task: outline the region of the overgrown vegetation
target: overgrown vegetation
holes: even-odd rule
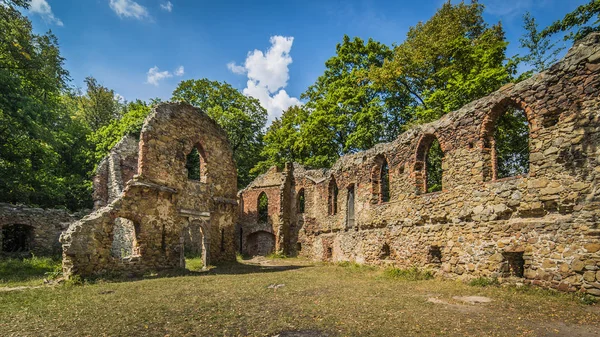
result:
[[[479,277],[472,280],[469,283],[470,286],[481,287],[495,286],[499,286],[500,284],[497,278],[496,278]]]
[[[0,286],[4,287],[8,286],[37,285],[43,284],[43,279],[54,279],[62,273],[62,267],[60,258],[42,257],[34,256],[30,258],[4,258],[0,259]]]
[[[383,275],[387,278],[393,279],[410,281],[427,280],[433,279],[433,275],[431,271],[421,269],[415,266],[407,269],[403,269],[391,267],[384,270]]]

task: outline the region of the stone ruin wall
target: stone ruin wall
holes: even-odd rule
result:
[[[70,214],[66,210],[58,209],[44,209],[4,203],[0,203],[0,247],[2,247],[2,254],[23,253],[32,253],[37,256],[59,255],[61,251],[61,246],[58,239],[62,232],[67,229],[70,223],[81,217],[77,214]],[[4,235],[8,235],[15,232],[12,230],[12,226],[23,226],[26,231],[25,243],[25,247],[16,251],[3,251],[7,248],[15,248],[7,246],[4,240],[11,240],[11,238],[5,238]]]
[[[592,34],[575,44],[564,59],[546,71],[520,83],[507,86],[431,123],[412,128],[393,142],[377,145],[370,150],[342,157],[330,170],[307,170],[298,165],[289,165],[282,171],[271,170],[239,194],[245,206],[239,211],[242,239],[255,228],[256,197],[264,190],[269,194],[269,203],[279,203],[279,210],[268,211],[273,221],[272,228],[279,242],[278,250],[326,261],[355,261],[359,263],[390,265],[404,268],[414,266],[432,269],[440,276],[451,278],[498,277],[502,279],[515,275],[510,269],[521,263],[523,274],[519,281],[566,291],[581,290],[600,297],[600,89],[600,34]],[[511,105],[524,110],[530,126],[530,165],[528,175],[494,180],[495,154],[491,146],[495,121]],[[434,137],[438,139],[444,153],[442,191],[425,194],[424,152]],[[372,171],[384,157],[389,164],[390,201],[377,202],[377,188]],[[349,227],[346,218],[348,186],[355,186],[355,222]],[[328,216],[329,183],[333,178],[338,185],[337,214]],[[302,188],[305,195],[305,213],[297,213],[297,194]],[[261,184],[267,180],[279,181],[279,185]],[[289,219],[289,225],[284,222],[275,219]],[[272,200],[278,193],[280,202]]]
[[[144,122],[139,141],[127,136],[114,147],[106,158],[101,161],[94,182],[94,197],[95,211],[79,221],[73,223],[61,237],[63,248],[63,270],[67,278],[75,274],[85,276],[97,275],[108,272],[142,273],[153,270],[184,267],[183,253],[186,237],[189,244],[199,245],[206,266],[211,261],[235,260],[234,226],[237,216],[236,183],[237,173],[230,146],[225,132],[212,120],[201,111],[186,104],[166,103],[156,106]],[[186,157],[193,147],[201,147],[205,156],[205,181],[188,181]]]

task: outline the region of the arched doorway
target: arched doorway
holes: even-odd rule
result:
[[[275,244],[275,235],[271,233],[264,231],[258,231],[249,235],[247,239],[246,251],[248,255],[253,256],[266,256],[274,252]]]

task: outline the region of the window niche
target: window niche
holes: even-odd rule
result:
[[[523,257],[524,253],[522,252],[503,252],[502,254],[504,259],[503,263],[501,267],[501,271],[502,277],[511,277],[524,278],[524,266],[525,262]]]
[[[338,192],[339,192],[337,184],[335,178],[332,176],[329,183],[328,188],[328,213],[329,215],[333,215],[337,214],[338,208],[337,202],[338,196]]]
[[[269,214],[268,213],[268,198],[265,192],[261,192],[258,198],[257,210],[258,216],[258,223],[268,223]]]
[[[297,198],[297,213],[301,213],[299,214],[305,213],[305,191],[303,187],[298,193]]]
[[[197,143],[192,149],[190,153],[186,157],[186,167],[188,176],[188,180],[199,181],[203,183],[207,183],[207,178],[206,159],[206,155],[201,145]]]
[[[5,252],[10,253],[29,252],[31,248],[34,237],[34,230],[32,226],[25,225],[21,224],[13,224],[11,225],[6,225],[2,227],[2,251]]]
[[[383,155],[378,155],[375,159],[375,164],[371,172],[372,190],[373,195],[372,199],[372,203],[377,204],[389,202],[390,198],[389,168],[388,163],[386,159]]]
[[[529,172],[530,136],[530,125],[525,110],[509,100],[497,105],[492,111],[489,117],[484,123],[483,133],[484,149],[484,154],[488,155],[487,164],[484,170],[484,179],[487,181],[517,176],[527,175]]]
[[[440,144],[436,136],[432,134],[427,134],[422,136],[417,147],[415,167],[415,173],[417,189],[417,193],[429,193],[442,191],[443,173],[443,166],[444,154]]]

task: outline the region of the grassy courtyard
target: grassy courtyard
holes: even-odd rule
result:
[[[426,335],[529,336],[596,336],[600,330],[600,309],[598,305],[585,305],[577,296],[555,293],[528,288],[509,288],[491,285],[485,287],[468,285],[459,282],[430,279],[428,274],[366,267],[353,264],[314,264],[298,259],[265,259],[258,262],[253,260],[218,266],[207,272],[189,271],[185,273],[162,276],[150,275],[144,279],[123,281],[97,281],[80,285],[67,284],[7,291],[5,287],[19,285],[14,281],[0,283],[5,288],[0,293],[0,336],[243,336],[405,336]],[[462,302],[455,296],[485,296],[492,302],[474,304]],[[27,279],[26,283],[31,285],[40,284]],[[197,265],[192,269],[199,269],[197,261],[188,261]],[[0,274],[0,280],[7,276]]]

